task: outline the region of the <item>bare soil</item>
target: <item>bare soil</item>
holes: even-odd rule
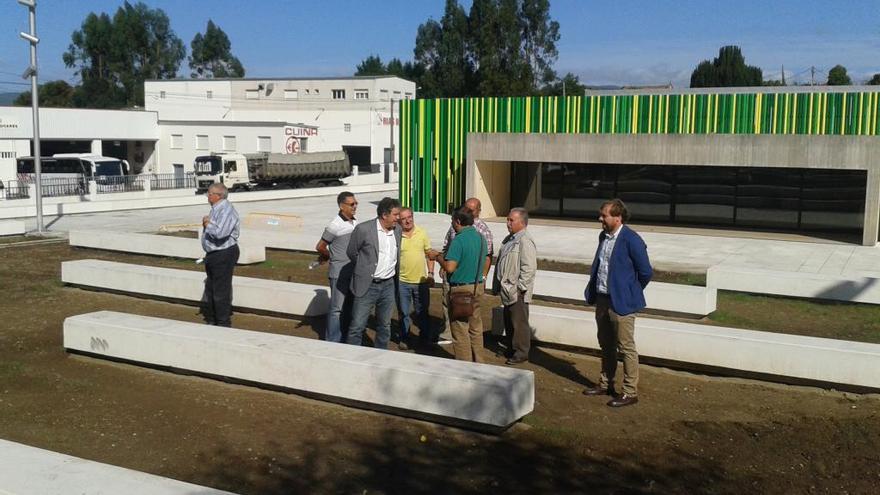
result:
[[[67,259],[96,258],[197,270],[193,262],[75,249],[58,243],[0,249],[0,312],[0,438],[230,491],[252,494],[320,493],[530,493],[875,493],[880,476],[880,397],[703,375],[643,365],[638,405],[617,410],[605,407],[605,400],[580,395],[600,368],[595,356],[536,346],[526,367],[536,373],[536,411],[506,432],[495,436],[317,401],[295,395],[66,354],[62,347],[62,322],[66,316],[106,309],[200,322],[196,307],[65,287],[60,283],[60,262]],[[307,269],[308,256],[269,251],[270,260],[258,266],[237,268],[236,274],[306,282],[323,282],[326,272]],[[323,331],[323,321],[305,321],[235,313],[235,327],[314,338]],[[490,338],[487,352],[492,363],[503,365]],[[435,293],[431,314],[439,321],[439,294]],[[484,320],[488,320],[493,300],[484,305]],[[436,349],[437,356],[450,356],[446,350]]]

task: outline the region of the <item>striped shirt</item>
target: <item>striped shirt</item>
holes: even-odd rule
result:
[[[608,276],[610,268],[610,259],[618,236],[622,227],[622,224],[611,234],[605,233],[599,257],[599,267],[597,271],[597,292],[603,294],[609,294],[608,281]]]
[[[488,256],[492,257],[494,254],[493,235],[487,224],[477,217],[474,221],[473,227],[482,235],[482,237],[486,240],[488,252]],[[456,237],[456,233],[453,227],[450,227],[445,237],[443,247],[441,251],[446,254],[452,241]]]
[[[227,200],[223,199],[212,205],[209,217],[209,223],[204,228],[202,238],[202,246],[205,252],[209,253],[229,248],[237,244],[240,232],[240,221],[238,213],[232,205]]]

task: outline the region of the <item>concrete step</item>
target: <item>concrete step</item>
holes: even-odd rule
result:
[[[118,494],[133,495],[219,495],[232,493],[88,460],[0,439],[0,493],[14,495]]]
[[[717,290],[713,288],[658,282],[651,282],[644,291],[648,309],[688,315],[705,316],[716,310],[717,300]],[[548,298],[564,301],[585,302],[585,289],[589,281],[589,275],[583,274],[538,270],[535,277],[534,296]],[[488,277],[487,287],[491,287],[494,274],[495,266],[491,266]],[[439,281],[439,265],[435,264],[435,277]]]
[[[208,375],[224,377],[312,394],[328,400],[442,422],[491,429],[505,428],[532,411],[534,406],[534,374],[530,371],[288,336],[224,328],[107,311],[101,311],[67,318],[64,323],[64,347],[69,350],[156,366],[174,368]]]
[[[62,282],[75,285],[116,291],[134,294],[197,302],[203,300],[205,272],[137,265],[89,259],[62,262]],[[329,287],[253,278],[233,276],[233,306],[247,310],[306,316],[318,316],[326,314],[329,308]]]
[[[205,254],[198,240],[164,235],[142,234],[137,233],[84,230],[77,230],[69,232],[69,242],[71,246],[127,252],[132,253],[192,259],[203,258]],[[258,243],[243,243],[239,245],[241,254],[237,264],[251,264],[266,261],[265,246]]]
[[[642,317],[637,317],[635,338],[640,356],[688,364],[703,368],[735,370],[739,372],[785,378],[795,382],[804,381],[844,385],[854,388],[880,389],[880,345],[874,344],[738,329]],[[542,342],[599,350],[594,312],[534,305],[530,307],[529,320],[533,330],[533,339]],[[501,307],[493,309],[493,334],[504,331]]]
[[[722,264],[711,267],[707,273],[707,285],[711,288],[745,292],[843,301],[876,304],[880,304],[880,279],[871,277],[769,270],[736,266],[727,266]]]
[[[0,222],[0,236],[23,235],[26,231],[24,222],[19,220],[5,220]]]

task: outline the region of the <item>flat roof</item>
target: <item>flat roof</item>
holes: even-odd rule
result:
[[[145,82],[225,82],[248,81],[316,81],[339,80],[371,80],[395,78],[409,82],[413,82],[395,75],[377,75],[375,76],[336,76],[314,77],[266,77],[222,78],[200,79],[186,78],[164,79],[146,79]]]
[[[585,96],[641,95],[664,95],[693,94],[747,94],[760,93],[764,94],[785,93],[851,93],[880,92],[880,86],[863,85],[837,86],[816,85],[812,86],[772,86],[728,87],[696,88],[665,88],[661,87],[647,88],[615,89],[585,89]]]

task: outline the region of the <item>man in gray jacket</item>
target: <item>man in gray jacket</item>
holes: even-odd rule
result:
[[[506,338],[508,351],[506,364],[513,365],[528,361],[531,338],[531,328],[528,321],[528,306],[532,298],[535,275],[537,270],[537,255],[535,243],[527,229],[528,221],[528,211],[523,208],[512,208],[507,217],[507,226],[509,234],[502,243],[497,260],[493,285],[494,291],[499,294],[502,302]]]
[[[375,306],[376,328],[375,348],[387,349],[390,336],[390,326],[391,316],[396,300],[395,280],[399,265],[399,253],[401,241],[401,229],[398,223],[400,204],[396,199],[385,197],[377,205],[377,218],[357,225],[353,230],[347,249],[347,254],[353,266],[350,290],[354,298],[347,342],[354,345],[362,345],[362,337],[371,311]]]

